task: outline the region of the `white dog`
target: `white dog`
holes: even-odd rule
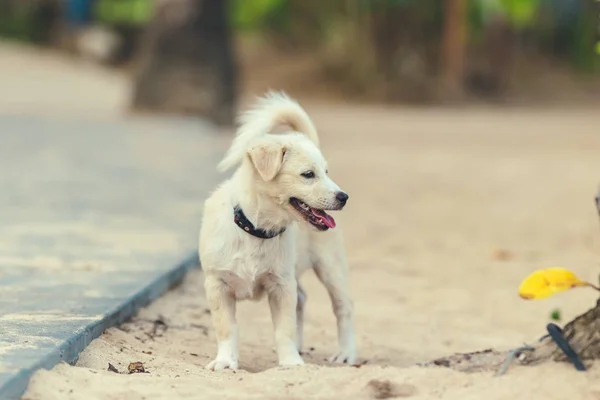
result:
[[[347,279],[347,265],[341,234],[335,229],[336,223],[324,210],[341,210],[349,197],[328,176],[327,164],[319,149],[319,139],[314,125],[302,107],[282,92],[270,92],[239,118],[240,125],[231,147],[219,166],[221,172],[239,165],[232,178],[224,182],[205,202],[199,245],[199,255],[205,275],[205,288],[218,343],[217,357],[207,365],[208,370],[238,369],[238,335],[235,315],[236,301],[247,299],[257,300],[267,293],[274,329],[279,365],[299,365],[304,363],[299,353],[302,346],[303,314],[306,295],[297,281],[301,273],[312,267],[329,293],[337,323],[339,351],[329,361],[353,364],[355,360],[355,344],[353,306],[349,294]],[[277,125],[288,125],[294,131],[280,134],[270,134]]]

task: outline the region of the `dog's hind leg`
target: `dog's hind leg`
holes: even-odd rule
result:
[[[296,339],[298,351],[301,352],[303,345],[303,335],[304,315],[304,311],[307,298],[306,293],[298,281],[297,292],[297,304],[296,308],[297,330],[297,335]]]

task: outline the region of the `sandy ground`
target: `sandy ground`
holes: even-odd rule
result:
[[[600,399],[600,366],[596,365],[587,373],[577,373],[570,365],[549,363],[538,367],[514,367],[502,378],[489,373],[465,374],[444,369],[419,368],[413,364],[451,353],[489,348],[508,349],[539,339],[553,309],[560,308],[565,321],[593,306],[595,293],[582,289],[537,302],[526,302],[517,296],[518,283],[534,268],[556,265],[568,266],[582,278],[597,281],[600,238],[598,219],[592,201],[597,187],[600,168],[600,113],[593,111],[426,110],[339,106],[315,103],[306,104],[321,133],[332,176],[351,196],[347,209],[335,215],[345,233],[356,314],[358,346],[362,367],[332,367],[323,360],[335,350],[335,323],[325,291],[311,274],[302,279],[308,294],[305,341],[307,366],[289,369],[277,368],[268,306],[264,303],[242,303],[239,308],[242,371],[208,372],[203,367],[215,354],[216,346],[202,288],[202,274],[197,270],[180,286],[140,312],[131,322],[107,331],[83,352],[76,366],[63,365],[36,373],[24,398],[30,400],[75,399],[251,399],[356,399],[383,398],[385,390],[373,389],[372,380],[388,381],[393,396],[415,399],[535,399]],[[118,374],[106,370],[109,363],[122,373],[132,361],[142,361],[148,374]]]
[[[600,169],[600,116],[584,112],[570,114],[478,111],[462,112],[335,108],[315,105],[309,108],[324,137],[324,151],[330,161],[332,176],[352,195],[348,208],[339,215],[346,237],[356,315],[360,357],[368,363],[360,368],[327,366],[324,360],[335,348],[335,325],[326,294],[312,275],[304,279],[309,294],[306,329],[307,367],[285,370],[277,368],[267,304],[243,303],[239,310],[242,372],[211,373],[202,369],[215,353],[215,345],[198,272],[121,328],[110,329],[84,352],[76,366],[61,365],[49,372],[41,371],[34,378],[25,399],[52,399],[233,398],[376,398],[367,385],[371,379],[390,380],[401,395],[417,399],[503,399],[526,395],[530,399],[600,398],[599,367],[583,375],[565,364],[549,364],[534,368],[516,367],[503,377],[493,377],[491,373],[468,375],[441,369],[423,369],[410,364],[450,353],[493,347],[507,349],[541,337],[552,308],[559,307],[567,319],[591,307],[595,294],[584,290],[569,292],[545,301],[525,302],[515,294],[521,279],[535,268],[557,264],[571,267],[580,277],[596,281],[600,236],[593,200]],[[131,361],[142,361],[150,374],[120,375],[106,371],[109,362],[122,372]],[[163,317],[169,329],[158,326],[158,336],[153,334],[154,320]],[[508,260],[496,260],[497,251],[508,251]]]
[[[59,56],[55,52],[37,48],[21,46],[10,42],[0,41],[0,110],[1,114],[24,115],[42,115],[46,117],[79,117],[99,119],[111,118],[123,114],[129,102],[130,85],[129,80],[123,73],[108,70],[81,59]]]

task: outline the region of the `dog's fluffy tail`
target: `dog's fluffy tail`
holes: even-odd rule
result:
[[[263,97],[259,97],[254,106],[242,114],[238,119],[239,126],[233,143],[222,161],[218,164],[218,170],[225,171],[238,164],[243,158],[251,141],[256,138],[268,134],[278,125],[287,125],[297,132],[303,133],[319,147],[319,139],[315,126],[303,108],[294,100],[281,91],[269,91]]]

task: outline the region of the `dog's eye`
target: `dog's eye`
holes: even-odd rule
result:
[[[313,171],[309,171],[302,173],[301,176],[307,179],[311,179],[315,177],[315,175]]]

